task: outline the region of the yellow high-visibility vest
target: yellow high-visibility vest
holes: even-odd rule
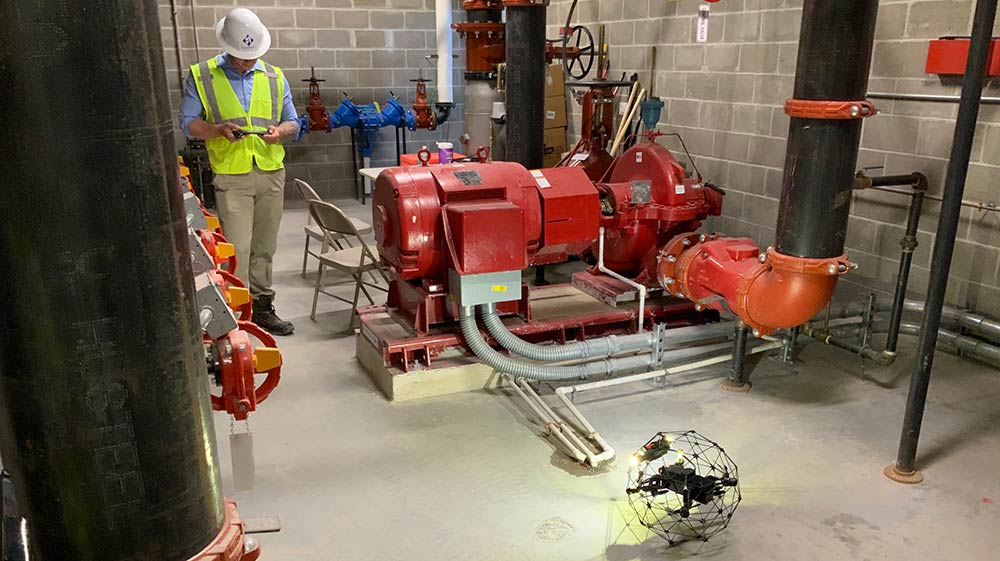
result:
[[[212,124],[233,123],[248,131],[266,131],[269,126],[279,126],[284,96],[285,78],[279,68],[263,62],[264,72],[255,71],[252,93],[248,111],[244,110],[223,69],[219,68],[217,58],[190,67],[205,113],[207,122]],[[255,161],[260,170],[271,171],[282,169],[285,150],[281,144],[268,145],[258,135],[250,135],[233,143],[224,137],[209,139],[206,144],[212,169],[215,174],[242,174],[251,172]]]

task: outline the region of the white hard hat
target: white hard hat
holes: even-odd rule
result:
[[[218,22],[216,29],[216,34],[219,44],[226,53],[237,58],[250,60],[262,57],[268,50],[271,44],[271,37],[269,32],[254,12],[245,8],[236,8]]]

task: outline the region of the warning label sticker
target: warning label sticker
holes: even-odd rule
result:
[[[532,170],[531,173],[535,179],[540,188],[549,188],[552,186],[544,176],[541,170]]]

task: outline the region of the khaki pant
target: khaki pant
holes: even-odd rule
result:
[[[273,259],[277,246],[278,233],[283,211],[285,169],[269,172],[254,168],[250,173],[234,175],[216,175],[214,181],[220,220],[225,235],[235,247],[238,262],[237,276],[247,284],[253,297],[264,296],[273,297],[272,282]]]

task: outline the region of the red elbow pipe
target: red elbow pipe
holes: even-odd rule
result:
[[[752,239],[744,238],[721,238],[716,235],[687,234],[674,238],[658,255],[658,277],[661,285],[674,296],[690,299],[701,306],[734,313],[759,335],[769,334],[778,329],[799,326],[815,316],[830,301],[839,276],[850,270],[851,266],[846,255],[827,259],[802,258],[780,254],[770,249],[764,254]]]

